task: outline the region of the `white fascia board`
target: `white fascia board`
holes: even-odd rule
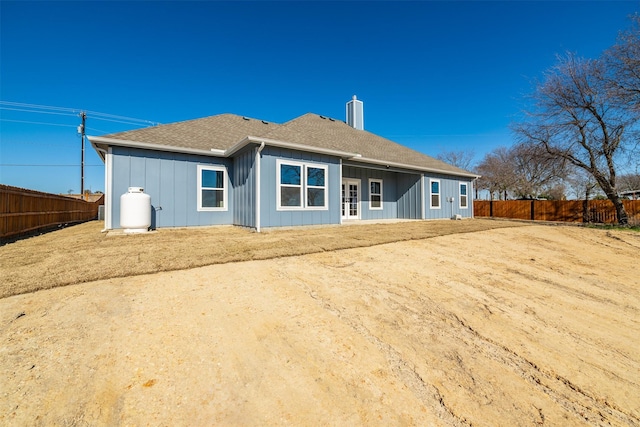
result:
[[[355,160],[359,162],[367,163],[386,166],[386,165],[405,169],[414,170],[422,172],[428,172],[465,177],[467,177],[475,179],[479,178],[479,175],[470,173],[465,173],[449,171],[435,168],[429,168],[406,164],[386,161],[362,157]]]
[[[183,147],[171,146],[133,141],[91,136],[86,136],[94,146],[99,143],[111,146],[119,146],[154,150],[159,151],[175,152],[220,157],[224,157],[224,150],[213,149],[209,150],[195,149]]]
[[[106,149],[98,147],[94,141],[89,140],[92,146],[97,153],[100,158],[103,162],[104,163],[106,163]]]
[[[251,142],[252,137],[245,137],[232,146],[226,150],[225,150],[223,155],[228,156],[232,155],[243,148]]]
[[[476,179],[480,177],[480,175],[469,173],[464,173],[448,171],[434,168],[426,168],[417,166],[362,157],[361,154],[316,147],[266,138],[262,138],[251,136],[247,136],[226,150],[213,149],[209,150],[194,149],[190,148],[140,142],[93,136],[87,136],[95,150],[97,144],[105,144],[109,146],[121,146],[162,151],[196,154],[217,157],[229,157],[249,144],[254,143],[260,144],[264,142],[266,145],[296,150],[329,155],[347,159],[351,159],[360,162],[386,166],[391,166],[405,169],[465,177]]]
[[[275,140],[267,138],[262,138],[250,136],[247,136],[224,152],[226,157],[230,156],[241,149],[248,144],[253,143],[264,143],[269,146],[292,149],[294,150],[310,152],[335,156],[343,158],[361,158],[360,154],[316,147],[306,145]]]

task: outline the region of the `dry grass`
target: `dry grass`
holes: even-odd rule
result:
[[[109,235],[100,232],[103,222],[93,221],[13,243],[0,247],[0,298],[73,284],[103,279],[185,269],[215,264],[282,257],[368,246],[400,241],[423,239],[445,235],[524,225],[514,222],[476,219],[460,221],[414,221],[394,223],[269,230],[262,233],[236,227],[212,227],[173,229],[164,229],[144,235]]]

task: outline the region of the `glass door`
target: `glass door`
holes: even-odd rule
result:
[[[342,193],[341,214],[343,219],[359,219],[359,190],[360,184],[359,180],[351,180],[345,179],[342,183]]]

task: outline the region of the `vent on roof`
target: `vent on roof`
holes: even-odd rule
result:
[[[333,122],[335,121],[335,119],[331,118],[328,119]]]
[[[264,120],[262,120],[263,125],[264,124],[268,124],[268,122]]]
[[[247,117],[245,116],[241,117],[245,120],[248,120],[246,121],[251,120]]]
[[[326,117],[321,115],[319,117],[322,119],[326,119]]]
[[[346,107],[346,123],[356,129],[360,130],[364,130],[363,107],[363,102],[357,99],[356,95],[354,95],[351,101],[347,102]]]

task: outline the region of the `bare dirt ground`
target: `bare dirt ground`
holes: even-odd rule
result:
[[[543,226],[495,229],[266,260],[255,260],[95,281],[6,297],[0,303],[0,425],[429,425],[476,426],[595,425],[640,426],[640,275],[640,234],[631,232]]]
[[[0,298],[60,286],[117,277],[130,277],[135,275],[178,270],[223,263],[274,258],[367,246],[498,228],[523,226],[523,222],[498,221],[482,219],[459,221],[414,221],[375,223],[360,222],[347,226],[302,227],[271,229],[259,234],[245,228],[228,226],[163,229],[148,234],[126,235],[121,232],[100,233],[103,221],[93,221],[23,240],[0,247]]]

